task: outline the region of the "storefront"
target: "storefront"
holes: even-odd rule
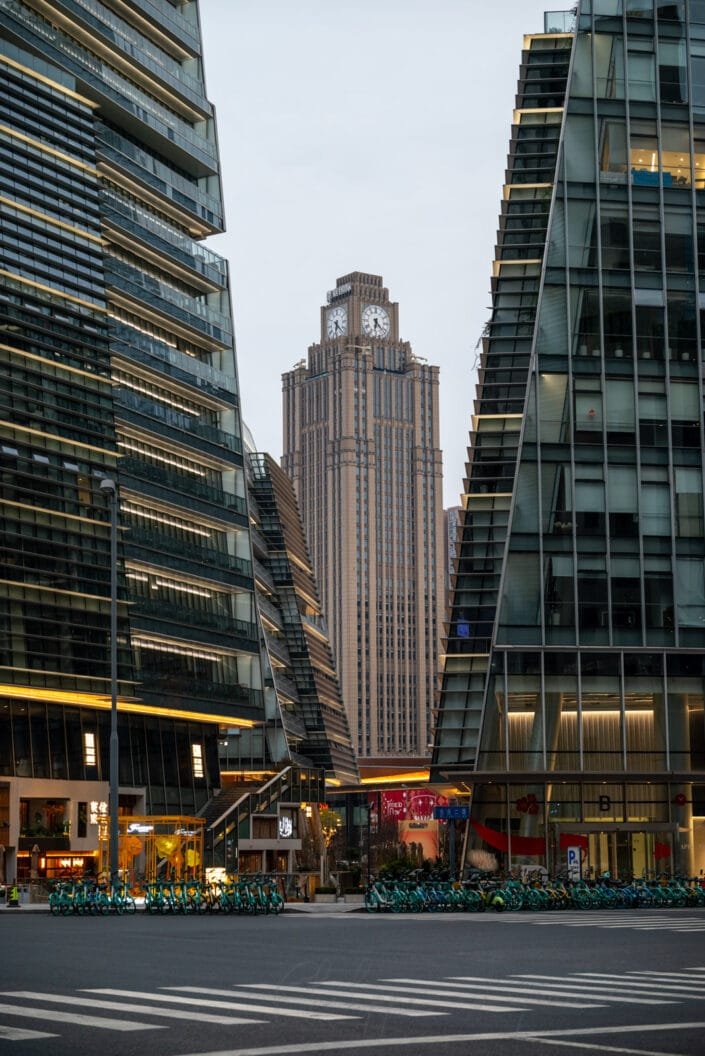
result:
[[[614,877],[651,876],[664,872],[689,876],[705,874],[705,786],[680,782],[616,782],[559,781],[518,785],[497,781],[474,785],[471,800],[471,813],[464,850],[464,861],[472,864],[474,850],[491,851],[496,857],[500,868],[509,871],[531,866],[542,867],[553,875],[568,871],[568,848],[578,848],[584,876],[595,876],[608,872]]]

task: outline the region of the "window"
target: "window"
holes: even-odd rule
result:
[[[685,41],[668,41],[661,39],[659,53],[659,72],[660,98],[663,103],[686,103],[688,98],[687,89],[685,46]]]
[[[637,535],[638,531],[637,496],[637,483],[636,470],[630,466],[610,466],[608,468],[608,504],[610,532],[613,537],[629,537]]]
[[[627,63],[629,91],[631,100],[646,100],[651,101],[655,100],[655,66],[653,54],[629,49]]]
[[[97,766],[97,755],[96,738],[95,733],[86,730],[83,735],[83,748],[84,766],[89,767],[93,767]]]
[[[661,271],[661,253],[660,226],[657,209],[644,205],[635,204],[633,218],[634,266],[637,271]]]
[[[201,779],[205,777],[202,745],[198,743],[192,743],[191,748],[192,757],[193,775],[195,779]]]
[[[626,127],[624,122],[609,121],[604,124],[602,139],[601,162],[600,168],[602,172],[625,173],[627,168],[627,158]]]
[[[675,467],[675,494],[677,529],[677,535],[683,537],[702,538],[704,529],[703,515],[702,475],[699,468],[692,467]]]

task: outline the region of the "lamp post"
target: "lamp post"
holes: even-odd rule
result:
[[[119,798],[119,749],[117,719],[117,529],[117,490],[115,481],[109,477],[100,481],[100,489],[107,494],[110,510],[110,672],[111,694],[111,718],[109,752],[109,869],[111,884],[115,885],[119,878],[119,839],[118,820]]]
[[[367,812],[367,887],[370,888],[371,884],[371,824],[372,804],[369,800],[366,804]]]

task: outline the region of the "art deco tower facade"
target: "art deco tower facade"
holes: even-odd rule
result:
[[[442,534],[441,455],[438,445],[438,370],[414,356],[408,343],[399,340],[398,305],[390,301],[381,277],[355,272],[340,278],[321,311],[321,341],[310,347],[307,358],[284,376],[284,468],[294,483],[323,604],[352,735],[360,758],[426,754],[436,688],[437,656],[444,591]]]
[[[436,777],[472,791],[472,838],[520,862],[564,868],[569,845],[583,848],[586,868],[628,875],[673,868],[687,874],[705,868],[705,538],[703,515],[703,313],[705,302],[705,3],[651,0],[582,0],[575,15],[552,12],[544,33],[525,38],[493,276],[493,309],[484,344],[468,460],[469,464],[434,761]]]

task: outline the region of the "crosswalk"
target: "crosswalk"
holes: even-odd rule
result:
[[[595,911],[583,912],[579,911],[541,912],[530,914],[503,915],[497,919],[507,924],[530,924],[538,926],[563,926],[577,928],[601,928],[614,930],[627,929],[646,932],[663,930],[679,933],[705,932],[705,912],[677,910],[658,911],[633,909],[624,911],[615,910],[603,912]]]
[[[96,987],[64,993],[29,990],[0,991],[0,1050],[3,1043],[56,1038],[69,1028],[126,1033],[163,1030],[187,1021],[212,1028],[256,1026],[288,1018],[313,1020],[332,1025],[377,1016],[405,1019],[479,1013],[495,1016],[537,1013],[544,1009],[549,1015],[557,1008],[580,1010],[629,1008],[633,1006],[688,1006],[689,1013],[705,1007],[705,965],[689,967],[677,972],[640,970],[621,972],[579,972],[553,974],[549,971],[519,972],[498,977],[465,974],[436,978],[392,976],[368,982],[335,979],[315,980],[297,985],[253,981],[219,988],[193,985],[159,987],[151,991]]]

